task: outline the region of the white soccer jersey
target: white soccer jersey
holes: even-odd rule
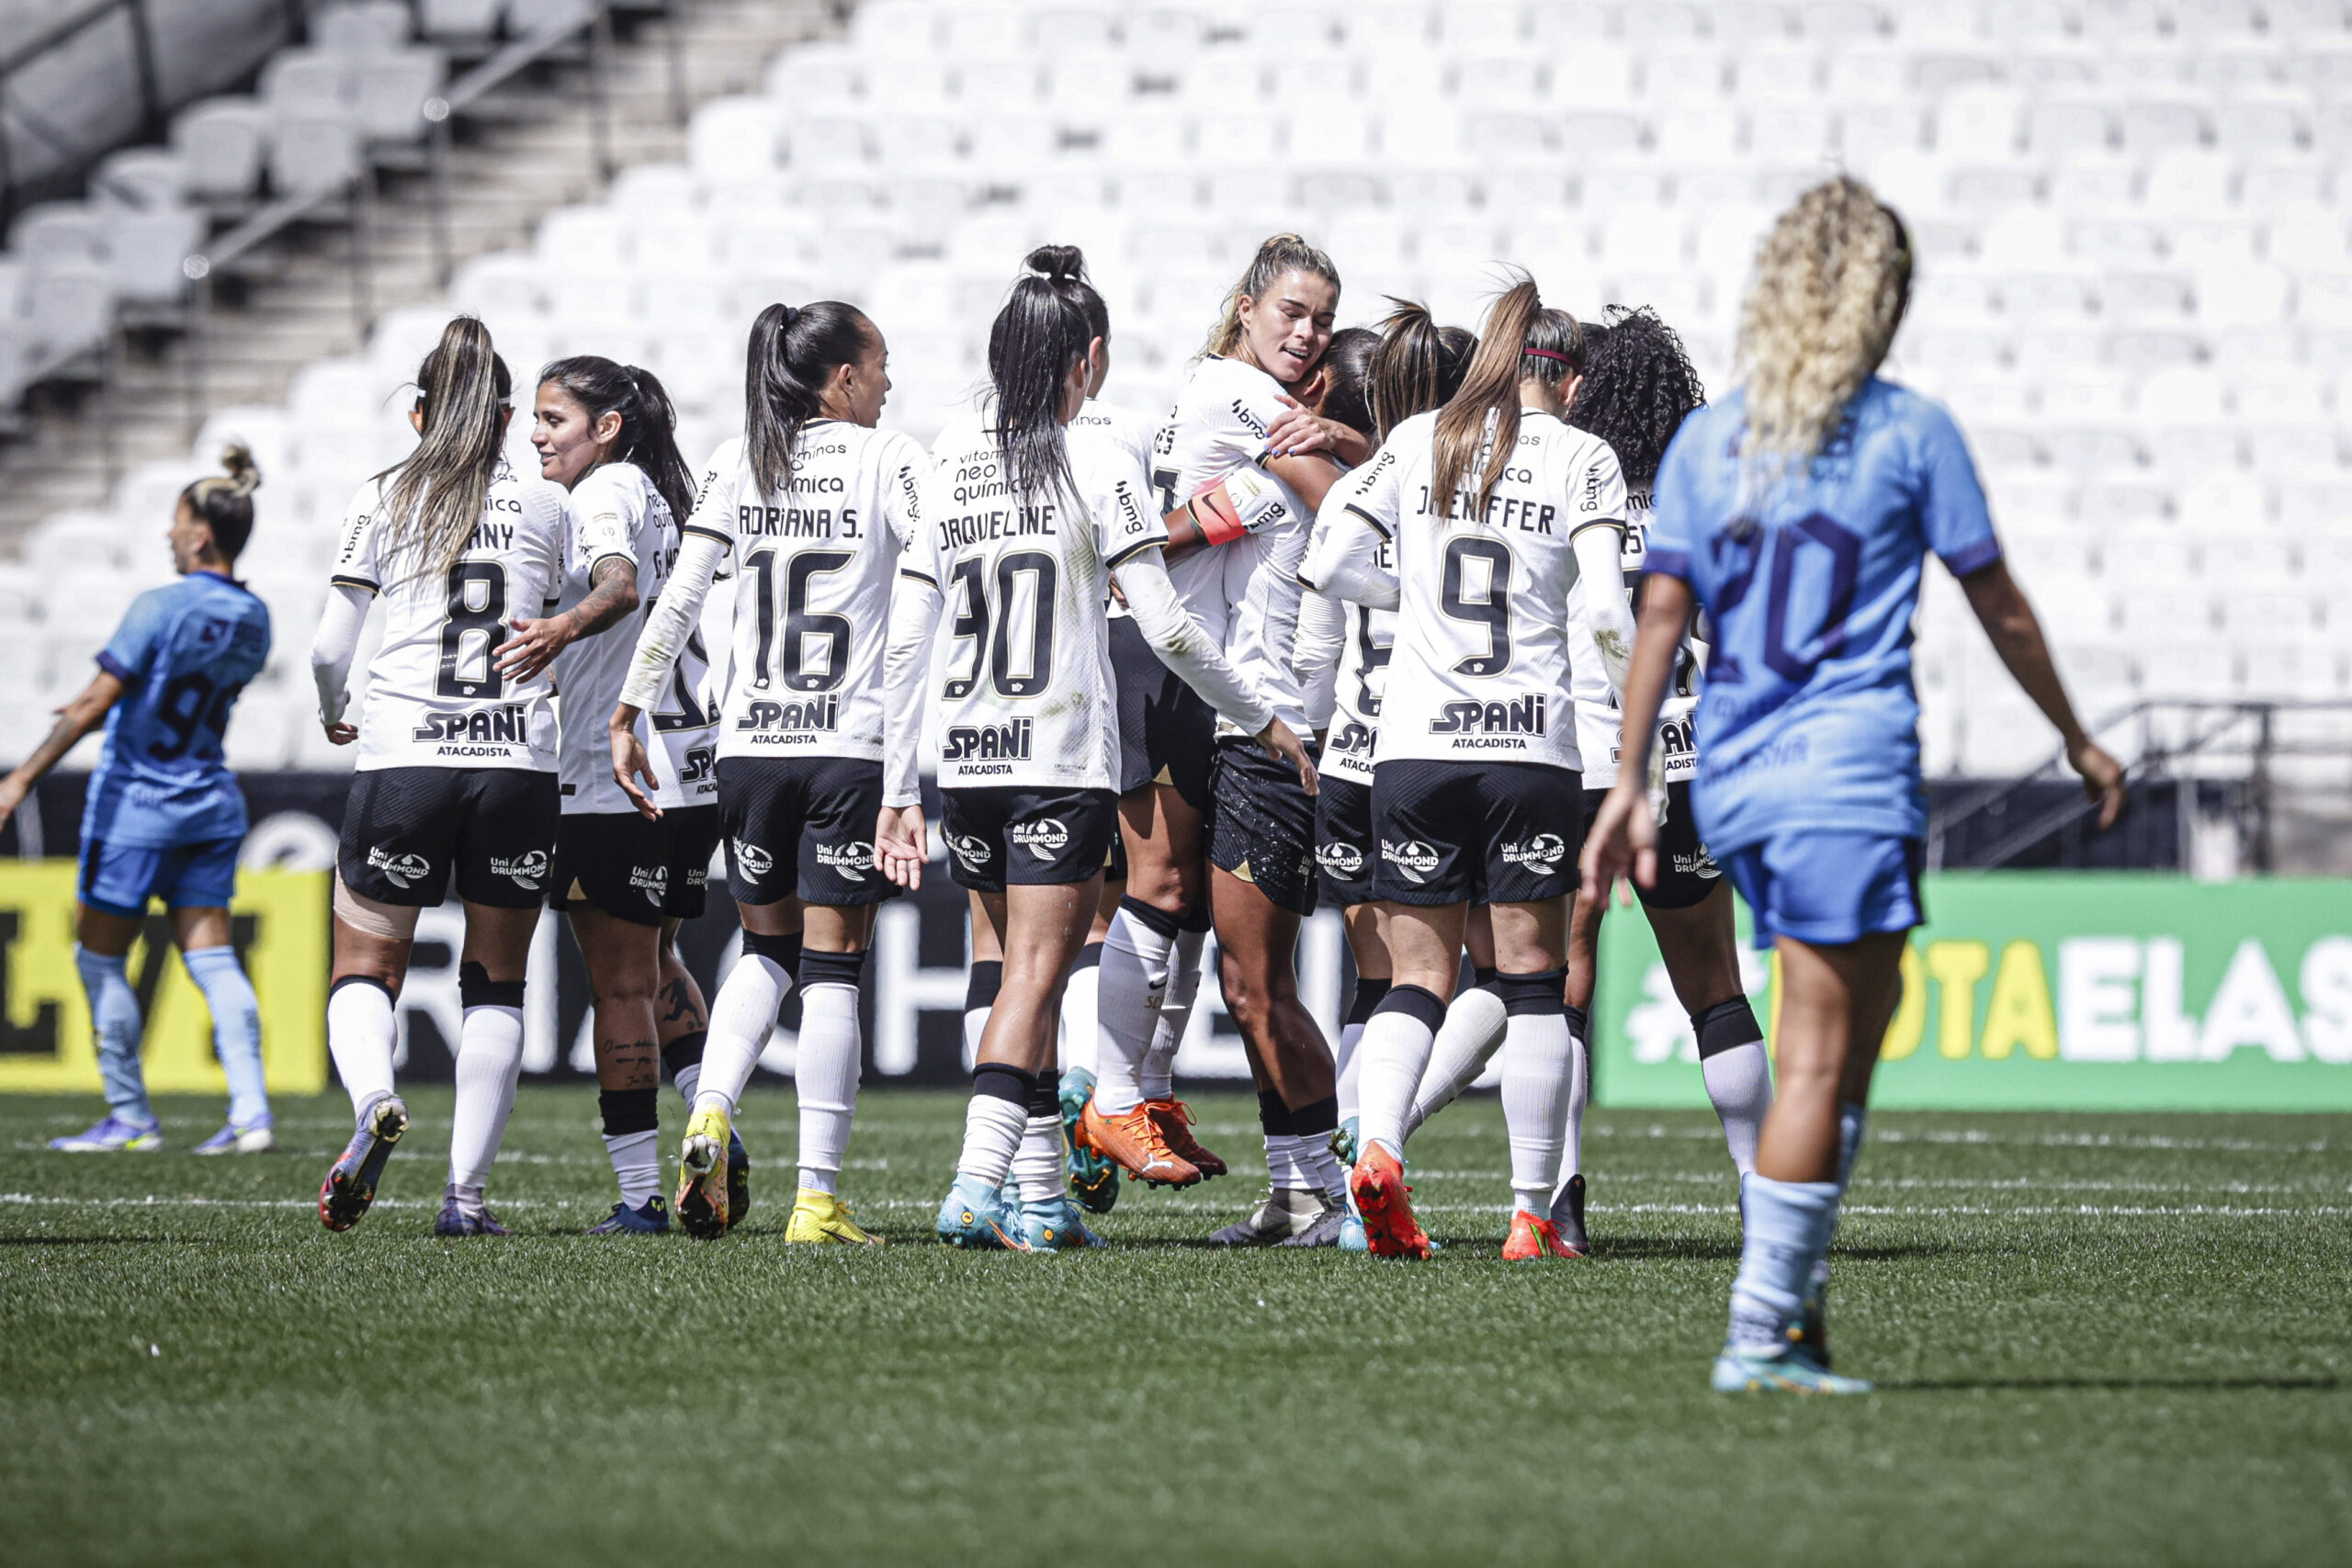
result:
[[[1265,437],[1272,423],[1287,411],[1280,383],[1259,367],[1231,357],[1207,356],[1193,367],[1154,443],[1149,479],[1163,517],[1241,464],[1262,466],[1269,455]],[[1250,540],[1237,540],[1226,546],[1196,552],[1169,566],[1168,573],[1181,601],[1216,642],[1233,649],[1236,665],[1272,697],[1275,682],[1260,660],[1232,643],[1231,608],[1238,601],[1228,594],[1229,552],[1242,549]],[[1305,530],[1312,523],[1305,507],[1279,479],[1266,474],[1282,499],[1282,515],[1269,514],[1260,531],[1267,534],[1297,533],[1298,559],[1304,559]],[[1278,704],[1287,722],[1298,716],[1295,691]],[[1286,671],[1289,648],[1284,642],[1279,663]],[[1299,560],[1294,559],[1284,579],[1294,576]]]
[[[1485,468],[1482,452],[1457,496],[1432,503],[1434,412],[1400,423],[1371,463],[1355,508],[1395,545],[1401,598],[1375,759],[1534,762],[1574,771],[1580,766],[1570,685],[1569,595],[1579,571],[1571,541],[1585,526],[1623,524],[1626,510],[1621,469],[1607,444],[1544,412],[1521,413],[1516,446],[1482,515],[1475,515],[1475,479]]]
[[[1068,429],[1104,435],[1131,451],[1139,466],[1148,468],[1159,426],[1151,420],[1126,408],[1089,398]],[[992,392],[953,413],[930,448],[934,460],[946,460],[983,443],[993,407]]]
[[[653,755],[667,759],[668,768],[657,770],[659,784],[650,793],[657,807],[664,810],[717,804],[718,792],[715,766],[718,751],[721,694],[714,688],[708,654],[699,625],[689,631],[683,652],[674,662],[659,704],[646,716],[656,746]],[[643,595],[644,614],[650,615],[662,589],[671,581],[683,540],[683,526],[673,518],[662,533],[651,592]],[[628,623],[633,639],[639,622]],[[624,680],[629,660],[622,664]]]
[[[1333,709],[1318,766],[1324,774],[1369,785],[1373,781],[1374,752],[1384,691],[1395,637],[1396,613],[1340,600],[1343,637],[1337,662]],[[1344,475],[1329,492],[1315,526],[1317,535],[1333,526],[1362,526],[1348,510],[1373,472],[1371,463]],[[1395,546],[1383,536],[1375,558],[1377,566],[1393,577],[1396,567]]]
[[[882,656],[887,640],[890,586],[900,551],[916,538],[917,485],[931,462],[910,436],[822,419],[804,425],[795,444],[788,496],[763,498],[739,438],[723,444],[714,455],[685,535],[705,534],[733,547],[737,576],[730,678],[720,713],[719,757],[822,757],[880,761],[883,748]]]
[[[942,590],[945,618],[933,637],[927,684],[940,728],[940,787],[1117,788],[1119,728],[1104,604],[1109,571],[1141,549],[1166,544],[1165,524],[1151,504],[1145,471],[1124,445],[1104,434],[1072,426],[1067,446],[1077,494],[1020,499],[1010,493],[995,441],[984,434],[938,464],[922,489],[924,543],[910,550],[902,570]]]
[[[502,459],[487,492],[483,513],[458,562],[443,570],[390,546],[380,503],[388,480],[370,479],[360,486],[347,509],[331,581],[376,592],[386,617],[380,645],[368,668],[369,682],[358,718],[359,770],[417,766],[557,771],[559,745],[552,682],[547,671],[525,681],[508,680],[496,667],[492,650],[511,637],[514,620],[541,616],[553,607],[562,586],[566,549],[565,491],[536,477],[521,478]]]
[[[1584,764],[1584,787],[1605,789],[1616,782],[1623,739],[1622,713],[1589,629],[1583,617],[1582,595],[1594,586],[1579,580],[1571,592],[1568,636],[1579,748]],[[1697,699],[1691,687],[1697,662],[1687,641],[1678,659],[1674,685],[1660,707],[1657,744],[1668,783],[1694,777],[1697,762],[1692,717]],[[1646,533],[1653,499],[1648,491],[1630,491],[1626,497],[1627,527],[1623,552],[1623,585],[1630,600],[1636,592],[1646,552]]]

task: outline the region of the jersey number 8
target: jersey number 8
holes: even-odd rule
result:
[[[503,681],[492,654],[502,640],[508,602],[504,567],[495,561],[465,561],[448,572],[446,617],[440,641],[436,694],[441,696],[471,699],[497,699],[503,695]]]

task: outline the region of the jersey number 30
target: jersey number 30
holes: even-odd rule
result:
[[[986,668],[996,694],[1008,699],[1035,696],[1050,688],[1054,667],[1054,613],[1057,592],[1057,563],[1054,556],[1035,550],[1010,552],[995,561],[995,596],[992,607],[982,558],[967,558],[957,562],[949,577],[959,600],[950,632],[956,639],[972,642],[971,660],[966,674],[946,681],[942,694],[951,702],[969,695]]]

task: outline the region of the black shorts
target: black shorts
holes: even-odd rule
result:
[[[338,867],[345,885],[362,897],[398,907],[435,908],[446,899],[453,880],[459,898],[490,907],[521,908],[543,904],[549,892],[560,816],[558,775],[518,769],[413,766],[360,771],[354,776],[339,842]]]
[[[669,884],[662,908],[663,917],[683,919],[696,919],[705,912],[710,863],[722,836],[720,807],[714,803],[664,810],[662,820],[670,834],[668,848]]]
[[[705,908],[709,860],[719,832],[716,805],[667,810],[657,822],[634,812],[565,815],[560,820],[548,903],[560,908],[583,902],[616,919],[653,927],[668,918],[694,919]]]
[[[1102,789],[1035,790],[1012,786],[944,789],[942,833],[948,849],[951,872],[957,885],[974,892],[1001,893],[1008,885],[1038,886],[1079,883],[1103,873],[1117,829],[1116,792]]]
[[[1291,765],[1270,756],[1252,740],[1230,739],[1217,743],[1211,784],[1215,808],[1211,816],[1207,855],[1214,865],[1254,886],[1279,908],[1301,916],[1313,914],[1317,897],[1317,809]]]
[[[1343,908],[1374,901],[1373,882],[1377,843],[1374,831],[1372,786],[1325,773],[1317,800],[1317,856],[1321,902]]]
[[[763,907],[793,896],[826,907],[853,907],[882,902],[899,891],[876,866],[873,838],[883,798],[883,770],[881,762],[832,758],[722,758],[717,764],[719,825],[727,842],[729,888],[738,903]]]
[[[1118,705],[1121,742],[1119,793],[1125,794],[1152,783],[1171,784],[1196,811],[1207,815],[1211,800],[1211,763],[1216,746],[1216,715],[1210,705],[1162,662],[1130,616],[1116,616],[1109,621],[1109,642]]]
[[[1668,806],[1667,820],[1660,826],[1657,846],[1658,859],[1657,886],[1634,889],[1645,908],[1671,910],[1691,908],[1704,900],[1722,882],[1724,874],[1698,837],[1688,782],[1674,782],[1668,785]],[[1608,791],[1588,789],[1584,794],[1586,820],[1592,819]]]
[[[1393,761],[1376,764],[1374,795],[1374,826],[1380,850],[1374,881],[1377,898],[1410,905],[1538,902],[1572,894],[1577,886],[1584,818],[1580,773],[1535,763]]]

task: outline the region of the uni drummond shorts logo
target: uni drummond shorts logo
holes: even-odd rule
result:
[[[1672,870],[1676,874],[1693,875],[1702,879],[1713,879],[1721,875],[1720,867],[1712,856],[1702,846],[1694,852],[1676,852],[1672,857]]]
[[[875,846],[869,841],[861,840],[842,845],[820,844],[815,848],[818,863],[851,881],[863,882],[875,863]]]
[[[1400,874],[1416,885],[1425,884],[1428,874],[1438,868],[1440,857],[1431,846],[1425,841],[1415,840],[1400,843],[1383,839],[1380,852],[1382,858],[1397,867]]]
[[[668,883],[668,868],[662,865],[647,866],[634,865],[630,869],[629,882],[631,886],[644,893],[649,902],[659,908],[666,897]]]
[[[1566,847],[1561,836],[1549,834],[1539,834],[1524,841],[1502,845],[1501,857],[1505,863],[1542,873],[1549,873],[1557,869],[1566,856]]]
[[[370,847],[367,863],[370,868],[379,871],[396,887],[405,889],[430,874],[430,863],[415,853],[393,853],[379,847]]]
[[[1361,875],[1364,866],[1364,855],[1356,846],[1339,842],[1321,845],[1316,852],[1316,860],[1324,871],[1335,876],[1352,879]]]
[[[535,890],[540,887],[550,868],[550,857],[545,851],[533,850],[520,856],[509,858],[494,857],[489,862],[492,874],[508,877],[523,888]]]
[[[739,838],[732,841],[737,870],[747,882],[758,882],[773,870],[773,857],[766,850]]]
[[[1037,860],[1049,862],[1057,858],[1069,841],[1069,834],[1063,821],[1054,818],[1044,818],[1035,822],[1014,824],[1008,829],[1007,838],[1011,843],[1027,849]]]
[[[978,871],[987,866],[993,860],[993,847],[986,841],[972,835],[948,833],[944,835],[951,850],[967,869]]]

